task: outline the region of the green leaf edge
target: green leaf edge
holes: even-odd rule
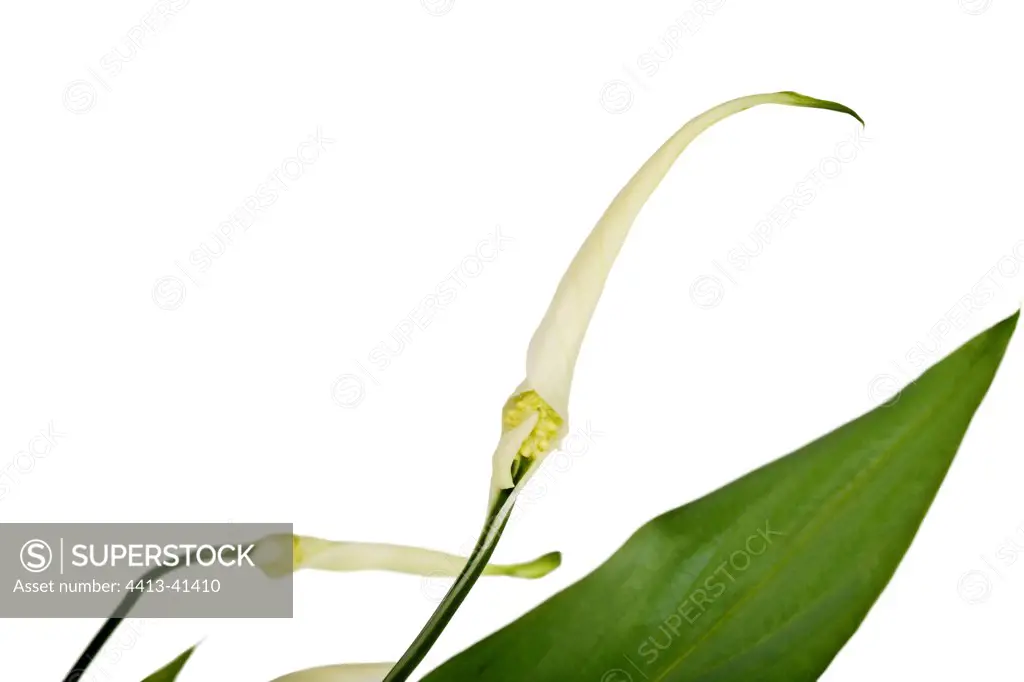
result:
[[[166,665],[145,678],[142,682],[174,682],[200,643],[196,643]]]

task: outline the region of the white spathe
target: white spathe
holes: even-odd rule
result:
[[[303,569],[343,572],[360,571],[388,571],[429,577],[456,577],[467,561],[465,557],[428,549],[394,544],[335,541],[315,537],[283,534],[269,535],[256,542],[250,558],[268,577],[279,578]],[[559,553],[550,553],[530,561],[516,564],[490,564],[484,568],[484,575],[533,579],[545,576],[560,565],[561,557]]]
[[[848,114],[863,122],[857,114],[843,105],[790,92],[779,92],[748,96],[725,102],[690,120],[662,145],[633,176],[612,201],[576,254],[562,278],[551,302],[529,345],[526,366],[526,378],[514,396],[533,389],[562,418],[563,426],[546,451],[535,455],[529,469],[535,469],[546,454],[556,448],[567,431],[570,393],[575,367],[584,338],[612,267],[638,214],[683,151],[701,133],[729,116],[762,104],[774,104],[829,109]],[[531,435],[518,428],[504,433],[493,458],[492,501],[496,492],[514,486],[511,470],[518,449]]]
[[[351,664],[331,665],[312,668],[290,673],[272,680],[272,682],[381,682],[394,664],[388,663],[374,663],[372,664]]]

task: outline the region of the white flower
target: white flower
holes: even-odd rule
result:
[[[276,678],[271,682],[381,682],[394,664],[386,663],[376,663],[374,664],[349,664],[322,666],[299,671]]]
[[[251,555],[254,563],[271,578],[283,577],[301,569],[336,571],[358,571],[379,570],[434,577],[453,577],[458,575],[466,562],[466,558],[437,551],[393,544],[332,541],[314,537],[282,534],[268,536],[256,542]],[[561,553],[553,552],[528,562],[507,565],[491,564],[484,569],[485,575],[533,579],[543,577],[561,564]]]
[[[637,215],[678,157],[700,133],[729,116],[758,105],[769,103],[836,110],[862,120],[855,112],[840,104],[807,97],[791,91],[738,98],[713,108],[689,121],[655,152],[618,193],[578,251],[561,280],[548,309],[530,343],[527,354],[526,377],[505,404],[502,414],[502,434],[492,459],[491,507],[485,532],[493,549],[514,499],[507,497],[500,514],[495,503],[500,493],[523,483],[536,469],[545,456],[558,447],[567,430],[570,392],[576,362],[588,327],[602,293],[607,277]],[[431,571],[441,566],[458,569],[464,559],[403,547],[397,556],[389,546],[362,545],[350,555],[345,543],[331,543],[310,538],[297,540],[295,569],[305,565],[316,568],[332,566],[339,570],[356,570],[387,565],[389,570],[419,572],[429,566]],[[388,675],[389,665],[369,666],[336,666],[313,669],[281,678],[273,682],[378,682]],[[435,639],[421,635],[399,663],[401,680],[406,678]],[[525,566],[543,570],[545,556]],[[497,567],[506,572],[513,567]]]
[[[793,92],[780,92],[739,98],[717,106],[689,121],[661,146],[635,174],[613,200],[580,248],[560,282],[547,311],[529,344],[526,366],[526,378],[506,404],[503,414],[501,439],[492,459],[491,505],[499,492],[513,487],[528,477],[548,453],[557,448],[567,429],[570,391],[577,359],[588,327],[613,264],[639,212],[681,153],[700,133],[731,115],[758,105],[769,103],[836,110],[850,115],[863,122],[855,112],[840,104],[812,98]]]

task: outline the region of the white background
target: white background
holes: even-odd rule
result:
[[[293,521],[300,532],[334,538],[422,544],[455,552],[466,548],[481,522],[501,405],[522,378],[526,345],[567,262],[613,195],[655,148],[689,117],[736,95],[788,89],[847,103],[867,118],[866,140],[853,120],[830,112],[774,107],[747,111],[694,143],[644,211],[613,273],[580,358],[572,403],[573,429],[598,432],[584,451],[546,470],[496,554],[512,562],[560,548],[565,566],[543,581],[483,580],[422,668],[427,670],[595,568],[647,519],[700,495],[864,412],[921,371],[906,356],[930,363],[1017,308],[1024,293],[1019,68],[1024,7],[1004,0],[643,2],[163,3],[124,0],[105,3],[21,3],[8,8],[0,33],[5,68],[0,262],[2,521]],[[1024,568],[996,558],[1011,537],[1024,546],[1022,403],[1024,399],[1024,340],[1017,337],[928,518],[892,584],[823,680],[1000,679],[1019,669]],[[294,621],[147,621],[97,678],[134,682],[198,639],[207,637],[181,680],[263,680],[311,664],[396,658],[429,615],[444,585],[389,574],[299,575]],[[59,680],[99,621],[0,621],[0,678]],[[221,248],[215,232],[276,171],[288,188]],[[756,242],[757,225],[808,180],[815,196],[785,227]],[[400,347],[393,337],[447,280],[458,293]],[[49,426],[62,434],[47,452],[12,469],[18,452]],[[987,305],[967,312],[957,304],[983,280],[997,293]],[[299,170],[289,160],[317,131],[330,142],[301,148],[309,162]],[[189,258],[204,247],[224,251],[202,271]],[[369,357],[382,343],[393,351],[385,369]],[[142,19],[161,8],[170,12],[153,32]],[[757,254],[738,265],[728,254],[742,245]],[[499,227],[506,238],[495,258],[489,245]]]

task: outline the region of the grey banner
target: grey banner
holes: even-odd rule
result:
[[[0,618],[108,617],[113,614],[145,618],[290,618],[292,614],[292,525],[286,524],[186,523],[182,524],[0,523]]]

